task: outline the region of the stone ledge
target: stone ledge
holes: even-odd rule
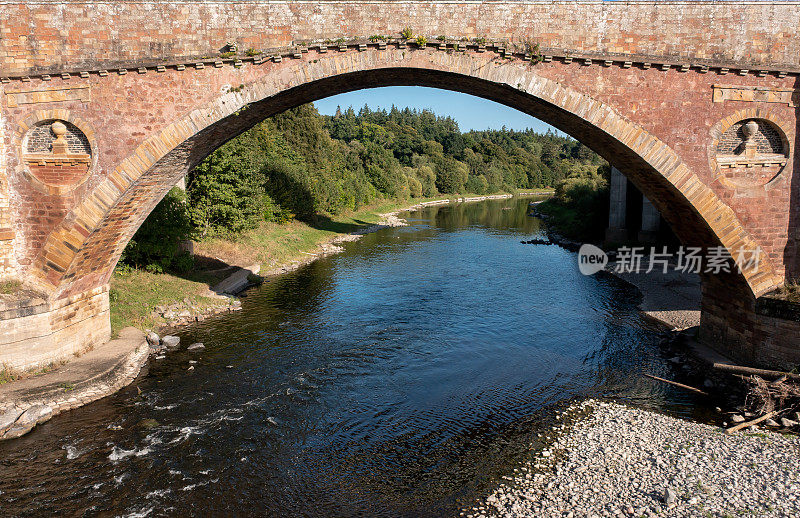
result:
[[[258,65],[271,61],[280,62],[285,58],[297,59],[310,50],[314,50],[319,54],[325,54],[329,47],[319,39],[294,45],[265,48],[258,55],[250,56],[239,54],[231,57],[211,56],[205,54],[170,56],[151,58],[108,60],[81,67],[37,67],[6,71],[0,80],[4,83],[17,82],[28,83],[31,79],[54,75],[69,79],[73,77],[88,78],[91,73],[106,77],[109,70],[117,70],[120,75],[125,75],[129,69],[145,73],[149,70],[160,72],[170,69],[181,71],[194,69],[201,70],[207,65],[217,68],[227,65],[239,68],[245,64]],[[633,54],[618,52],[591,52],[561,47],[544,47],[539,50],[539,58],[546,63],[558,61],[568,65],[577,60],[584,66],[611,66],[616,64],[622,68],[640,67],[646,70],[654,66],[663,72],[675,68],[683,72],[694,71],[703,75],[715,69],[720,75],[726,75],[730,70],[738,71],[739,75],[753,75],[762,78],[772,74],[780,78],[790,75],[800,75],[800,68],[792,64],[773,63],[758,66],[750,71],[752,63],[746,62],[720,61],[699,57],[686,58],[667,54]],[[451,38],[444,42],[430,41],[421,47],[413,41],[392,37],[384,41],[373,41],[367,38],[349,38],[344,44],[337,47],[340,51],[351,51],[362,52],[369,48],[385,51],[387,44],[403,49],[410,47],[420,50],[455,52],[473,51],[482,52],[489,50],[505,57],[531,61],[532,54],[513,42],[505,40],[497,40],[481,44],[473,40],[463,41]],[[19,93],[11,91],[7,95]]]
[[[0,386],[0,440],[15,438],[27,433],[37,425],[60,413],[86,404],[114,393],[134,380],[147,360],[149,349],[143,333],[133,327],[121,330],[120,338],[101,345],[85,355],[50,373],[16,381]]]

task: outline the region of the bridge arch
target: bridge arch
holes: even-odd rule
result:
[[[616,111],[613,107],[556,81],[540,76],[529,64],[476,53],[445,53],[405,49],[322,55],[280,69],[220,94],[213,102],[197,108],[141,143],[135,152],[121,162],[48,237],[30,271],[52,300],[68,298],[106,284],[124,247],[153,208],[179,179],[219,146],[265,118],[295,106],[335,94],[369,87],[407,85],[428,86],[468,93],[496,101],[532,115],[573,136],[615,165],[650,199],[685,245],[725,246],[735,258],[739,250],[751,251],[758,246],[739,222],[733,210],[716,196],[668,145]],[[728,280],[753,297],[774,288],[780,282],[769,262],[763,260],[757,269],[748,269]]]

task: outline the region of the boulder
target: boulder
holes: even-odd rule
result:
[[[793,420],[782,417],[780,420],[780,422],[783,427],[790,428],[798,424],[798,422]]]
[[[156,347],[160,345],[160,338],[158,334],[152,331],[150,331],[146,336],[147,343],[152,347]]]
[[[668,485],[665,489],[663,497],[664,502],[667,507],[673,507],[677,502],[677,495],[675,491],[670,487]]]
[[[731,417],[731,421],[735,423],[741,423],[745,421],[745,419],[743,416],[736,414]]]
[[[177,347],[180,343],[180,338],[176,336],[172,335],[168,335],[161,338],[161,342],[168,348],[173,348]]]
[[[205,348],[204,344],[199,342],[198,343],[194,343],[188,346],[187,350],[190,351],[197,351],[204,350]]]
[[[4,411],[0,416],[0,437],[11,428],[23,412],[19,407],[13,406]]]
[[[24,411],[3,437],[5,439],[20,437],[28,432],[38,424],[47,420],[52,416],[52,407],[45,405],[35,405]]]
[[[137,425],[139,427],[145,429],[149,429],[154,428],[159,426],[159,422],[157,420],[150,418],[145,418],[140,421]]]

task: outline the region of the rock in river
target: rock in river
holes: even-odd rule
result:
[[[158,334],[152,331],[151,331],[147,334],[146,339],[149,345],[153,347],[157,347],[160,343],[160,338]]]
[[[178,346],[180,342],[180,338],[176,336],[172,335],[169,335],[162,337],[161,342],[169,348],[174,348]]]

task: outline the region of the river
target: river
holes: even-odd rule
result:
[[[245,294],[242,311],[208,319],[181,334],[183,345],[202,340],[207,349],[199,354],[180,350],[152,363],[135,383],[115,395],[53,418],[22,438],[0,443],[0,515],[8,516],[164,516],[189,515],[296,516],[456,516],[537,449],[536,434],[552,425],[554,411],[574,398],[605,397],[686,417],[701,412],[692,396],[642,378],[643,371],[669,378],[675,368],[658,346],[664,332],[637,311],[638,292],[610,275],[583,276],[578,272],[575,254],[553,245],[526,245],[519,241],[543,236],[543,222],[527,215],[528,200],[517,198],[424,208],[407,215],[408,227],[385,229],[346,245],[344,253],[323,258]]]

